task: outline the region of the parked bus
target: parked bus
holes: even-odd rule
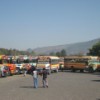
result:
[[[13,56],[11,56],[1,55],[0,58],[0,64],[4,65],[5,66],[9,67],[10,73],[10,75],[16,74],[16,67],[14,63],[13,62]]]
[[[80,70],[80,72],[82,72],[87,69],[88,69],[89,60],[97,58],[97,56],[68,56],[64,58],[64,69],[69,69],[73,72],[78,71],[76,70]]]
[[[88,71],[92,73],[93,72],[100,71],[100,58],[99,57],[95,57],[95,59],[92,59],[88,61]]]
[[[43,70],[41,69],[46,68],[49,74],[52,72],[58,72],[59,66],[59,57],[53,56],[38,56],[37,59],[37,69],[39,70]]]
[[[7,59],[5,59],[6,63],[6,67],[7,66],[10,68],[11,74],[12,75],[16,74],[16,65],[14,63],[14,56],[7,56]]]
[[[19,60],[22,66],[21,69],[23,72],[26,70],[28,71],[31,67],[30,62],[29,56],[25,55],[21,55],[19,58]]]
[[[36,66],[37,62],[37,58],[36,60],[37,56],[29,56],[29,62],[31,66]]]

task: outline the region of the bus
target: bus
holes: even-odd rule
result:
[[[55,56],[38,56],[37,58],[37,62],[36,66],[38,70],[43,70],[41,69],[46,68],[46,69],[50,75],[51,72],[58,72],[59,66],[59,57]]]
[[[16,67],[13,61],[14,57],[12,56],[1,55],[0,60],[0,64],[4,65],[5,66],[9,67],[10,73],[10,75],[16,74]]]
[[[88,61],[88,71],[91,73],[99,71],[100,73],[100,57],[95,57],[95,58]]]
[[[29,56],[29,61],[30,65],[36,67],[37,62],[36,58],[37,60],[37,56]]]
[[[96,56],[66,56],[64,59],[64,69],[62,70],[66,69],[67,70],[72,70],[70,71],[74,72],[78,70],[80,70],[80,72],[84,72],[84,70],[87,70],[89,66],[87,65],[89,65],[89,61],[93,59],[96,59],[98,57]]]

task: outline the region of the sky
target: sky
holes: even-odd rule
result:
[[[0,48],[5,48],[10,49],[10,48],[14,49],[23,50],[30,48],[34,49],[40,47],[52,46],[68,44],[82,42],[89,41],[95,39],[100,38],[100,0],[0,0]]]

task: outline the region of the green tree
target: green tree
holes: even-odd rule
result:
[[[34,51],[30,52],[25,51],[21,51],[14,49],[10,49],[0,48],[0,55],[4,54],[5,55],[15,55],[13,56],[20,55],[35,55],[35,52]]]
[[[93,47],[89,49],[89,51],[88,55],[99,56],[100,56],[100,40],[99,42],[92,46]]]
[[[49,55],[53,56],[57,55],[53,52],[52,51]]]
[[[63,48],[63,50],[61,50],[61,54],[60,55],[64,57],[65,55],[66,57],[66,52]]]
[[[60,57],[61,56],[61,52],[56,52],[56,56]]]
[[[35,55],[35,52],[33,51],[32,50],[31,55]]]

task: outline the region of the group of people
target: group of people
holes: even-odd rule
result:
[[[41,75],[42,77],[43,88],[47,88],[46,87],[48,88],[48,82],[47,77],[48,73],[46,69],[44,67],[43,70],[41,73],[38,72],[36,68],[34,68],[33,73],[33,78],[34,88],[38,88],[38,75]]]

